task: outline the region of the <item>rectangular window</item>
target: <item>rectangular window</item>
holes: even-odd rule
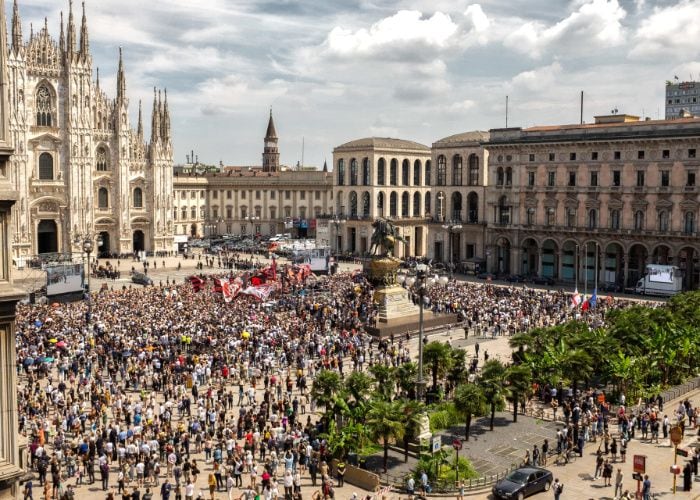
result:
[[[668,170],[663,170],[659,173],[661,173],[661,186],[664,187],[668,187],[670,184],[670,174]]]
[[[575,161],[576,159],[576,153],[570,153],[570,161]]]
[[[321,192],[318,190],[316,190],[315,193],[315,200],[320,200],[321,198]]]
[[[643,187],[645,184],[645,172],[643,171],[637,171],[637,181],[636,183],[637,187]]]
[[[687,172],[687,186],[691,187],[695,186],[695,172]]]
[[[218,216],[218,208],[213,208],[212,211],[212,217],[217,218]]]
[[[261,192],[260,190],[256,190],[255,194],[255,198],[256,200],[260,200],[261,198]]]
[[[591,160],[595,161],[598,160],[598,152],[595,151],[591,153]]]
[[[275,190],[271,190],[270,193],[270,199],[272,199],[272,200],[276,199],[276,192]]]
[[[466,249],[466,258],[469,259],[473,259],[475,255],[475,245],[473,244],[467,244]]]
[[[621,152],[619,151],[615,151],[614,154],[614,159],[616,160],[620,160],[621,158]]]
[[[535,184],[535,172],[530,171],[529,173],[528,171],[528,186],[534,186]]]
[[[227,207],[226,210],[226,218],[228,219],[232,219],[233,217],[233,211],[232,207]],[[215,216],[216,218],[216,215]]]
[[[696,149],[693,148],[688,150],[688,157],[691,158],[696,158]]]
[[[576,172],[569,172],[568,186],[572,186],[570,187],[576,186]]]
[[[246,190],[242,190],[241,193],[241,199],[246,199],[247,192]]]
[[[233,191],[229,190],[227,192],[227,199],[231,199],[232,197],[232,192]],[[245,198],[245,196],[242,197]]]
[[[530,162],[534,162],[535,160],[535,155],[533,154],[529,154],[529,160]]]
[[[213,199],[218,199],[218,191],[216,190],[214,190],[212,194]]]
[[[669,159],[670,157],[670,150],[666,149],[662,151],[662,158],[665,159]]]
[[[596,171],[590,173],[590,185],[593,187],[597,187],[598,185],[598,172]]]
[[[549,161],[555,161],[555,153],[549,153],[548,157],[549,159]]]
[[[645,152],[643,150],[639,150],[638,153],[638,159],[642,160],[643,159],[645,158]]]
[[[300,190],[300,200],[305,200],[306,198],[305,199],[306,192],[302,190],[301,192]]]
[[[548,172],[548,186],[553,187],[555,186],[556,182],[556,173],[555,171],[552,171]]]
[[[285,190],[285,199],[287,200],[291,199],[291,191],[289,190]]]
[[[615,170],[611,173],[613,173],[613,180],[612,185],[615,186],[619,187],[621,184],[621,171],[617,170]]]

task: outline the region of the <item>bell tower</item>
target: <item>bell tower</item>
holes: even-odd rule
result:
[[[280,156],[278,146],[278,140],[271,109],[266,134],[264,141],[264,151],[262,157],[263,162],[262,164],[264,172],[277,172],[279,169],[279,158]]]

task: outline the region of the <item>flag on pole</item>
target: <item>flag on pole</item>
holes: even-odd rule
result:
[[[588,310],[590,306],[589,302],[590,301],[585,299],[585,293],[582,298],[582,311],[584,312]]]
[[[575,290],[574,294],[572,295],[571,302],[571,307],[574,308],[578,307],[581,304],[582,300],[581,296],[578,291],[579,290]]]
[[[590,308],[592,309],[596,307],[597,299],[597,289],[594,289],[594,291],[589,301]]]
[[[220,278],[221,285],[222,295],[225,302],[228,303],[232,301],[233,295],[231,288],[231,285],[228,279],[222,278],[221,280]]]

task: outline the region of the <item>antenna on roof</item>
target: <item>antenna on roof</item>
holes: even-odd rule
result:
[[[506,99],[505,118],[505,128],[508,128],[508,113],[509,97],[510,96],[506,95]]]
[[[584,91],[582,90],[580,94],[580,123],[582,126],[583,122],[583,111],[584,95]]]

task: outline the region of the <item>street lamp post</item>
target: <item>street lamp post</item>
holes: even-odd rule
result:
[[[450,220],[445,223],[442,228],[447,230],[449,239],[448,243],[449,249],[449,265],[450,279],[454,278],[453,277],[453,270],[454,266],[453,261],[453,233],[457,232],[462,230],[462,225],[455,221]]]
[[[334,225],[335,229],[335,249],[336,257],[340,253],[339,242],[339,236],[340,226],[346,223],[346,220],[340,217],[336,214],[334,214],[331,219],[330,222]]]
[[[75,245],[81,245],[82,250],[87,256],[87,284],[86,288],[88,293],[90,292],[91,254],[96,244],[98,248],[103,244],[102,236],[98,234],[96,237],[90,233],[83,235],[76,235],[75,240]]]
[[[254,228],[255,222],[260,220],[259,216],[248,215],[245,220],[251,224],[251,234],[254,238],[255,235],[254,232]]]
[[[427,264],[417,264],[416,269],[417,273],[415,281],[409,278],[408,286],[416,285],[419,297],[419,347],[418,374],[416,384],[416,396],[419,401],[424,398],[425,388],[423,361],[424,327],[424,313],[425,297],[427,293],[428,280],[427,279],[429,269]]]

